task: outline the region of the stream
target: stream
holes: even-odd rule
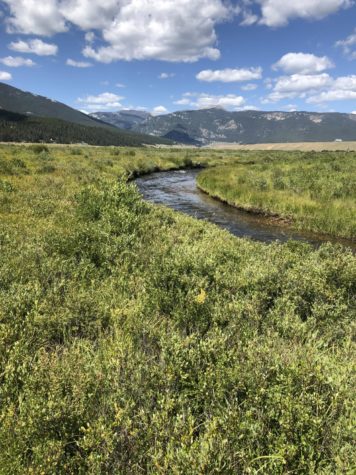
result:
[[[291,239],[310,243],[317,246],[324,242],[330,241],[336,243],[340,243],[355,249],[355,243],[347,240],[339,239],[301,231],[297,231],[283,225],[276,224],[266,217],[239,210],[209,196],[198,189],[196,183],[196,177],[200,170],[190,170],[184,170],[152,173],[152,174],[140,177],[135,180],[137,186],[144,199],[154,203],[164,205],[199,219],[207,220],[227,230],[234,235],[240,237],[245,237],[268,243],[276,241],[285,242]]]

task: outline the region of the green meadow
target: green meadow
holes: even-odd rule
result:
[[[265,152],[263,157],[261,153],[256,155],[259,159],[249,159],[253,154],[245,156],[245,160],[237,161],[234,165],[208,169],[198,176],[198,184],[201,189],[211,195],[238,207],[271,216],[278,217],[298,229],[352,239],[356,239],[356,152],[328,152]]]
[[[352,474],[355,468],[354,429],[355,348],[354,337],[356,278],[356,258],[349,249],[325,243],[318,250],[299,242],[269,245],[236,238],[215,226],[143,201],[134,184],[126,181],[142,173],[199,165],[208,166],[199,179],[199,185],[216,183],[216,191],[224,187],[224,164],[229,191],[255,183],[250,196],[272,196],[283,196],[304,201],[326,199],[333,211],[338,202],[340,235],[351,235],[355,232],[354,199],[354,154],[331,154],[308,157],[277,152],[266,158],[266,152],[246,153],[197,150],[32,146],[0,146],[0,474],[46,474]],[[318,224],[316,231],[334,231],[335,221],[327,226]],[[313,188],[306,184],[314,176]],[[259,205],[247,200],[240,204]],[[322,172],[317,180],[316,167]]]

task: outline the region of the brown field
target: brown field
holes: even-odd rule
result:
[[[343,142],[311,142],[289,143],[278,143],[256,144],[247,144],[243,145],[232,143],[213,143],[206,148],[237,150],[278,150],[293,151],[297,150],[306,151],[324,151],[322,150],[335,151],[339,150],[344,151],[356,151],[356,141],[347,141]]]

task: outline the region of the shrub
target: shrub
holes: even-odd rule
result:
[[[30,150],[31,149],[33,153],[37,154],[41,154],[43,152],[49,152],[49,149],[47,145],[43,144],[38,144],[30,146]]]

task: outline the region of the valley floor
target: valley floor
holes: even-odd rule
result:
[[[336,141],[332,142],[308,142],[286,143],[276,143],[254,144],[221,143],[213,143],[206,147],[211,149],[244,151],[248,150],[277,151],[313,151],[320,152],[325,150],[328,151],[356,151],[356,141],[345,141],[339,142]]]
[[[353,443],[354,360],[353,325],[355,315],[356,257],[342,247],[325,244],[317,250],[299,242],[265,245],[234,237],[215,226],[142,201],[134,185],[126,183],[127,178],[144,172],[200,164],[215,165],[253,158],[218,152],[140,149],[49,147],[39,145],[30,147],[0,146],[0,401],[0,474],[44,473],[139,474],[263,473],[268,474],[305,473],[351,473],[356,461]]]

